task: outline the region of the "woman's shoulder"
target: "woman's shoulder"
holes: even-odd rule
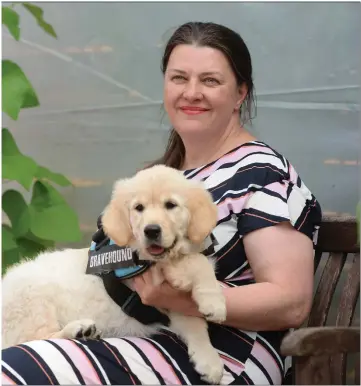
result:
[[[264,186],[276,181],[285,180],[289,179],[294,172],[294,169],[290,163],[285,157],[270,146],[263,142],[259,141],[251,141],[236,147],[215,161],[201,168],[193,170],[185,174],[189,178],[203,181],[208,190],[229,190],[232,186],[238,190],[244,189],[252,185],[259,185]]]
[[[255,229],[276,224],[283,221],[289,221],[300,230],[311,237],[321,217],[321,208],[316,198],[301,178],[287,158],[267,144],[259,141],[253,141],[238,147],[222,157],[205,171],[208,175],[203,178],[205,186],[212,194],[214,200],[218,207],[220,219],[228,219],[231,214],[236,215],[241,221],[239,230],[243,235]]]

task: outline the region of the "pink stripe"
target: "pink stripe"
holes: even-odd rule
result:
[[[296,171],[292,165],[290,165],[289,170],[290,177],[290,181],[295,184],[297,183],[298,175]]]
[[[221,354],[221,357],[224,363],[230,370],[238,375],[244,370],[244,364],[240,362],[236,361],[232,358],[230,358],[226,356]]]
[[[287,190],[289,185],[290,184],[286,183],[275,182],[265,186],[266,189],[279,194],[279,195],[285,199],[287,199]]]
[[[232,212],[236,214],[241,212],[243,208],[251,193],[248,193],[243,196],[236,198],[228,198],[223,201],[219,204],[217,205],[218,209],[218,216],[219,220],[224,218],[228,216],[231,210]]]
[[[222,157],[212,165],[201,172],[195,176],[196,179],[200,179],[210,175],[220,166],[223,164],[236,161],[248,155],[256,152],[261,151],[265,153],[272,154],[274,155],[274,152],[267,147],[259,146],[254,146],[246,147],[242,147],[235,151],[227,155]]]
[[[182,384],[181,380],[177,377],[174,371],[167,361],[164,358],[160,351],[155,348],[152,344],[143,339],[139,339],[130,337],[125,338],[132,342],[140,348],[140,349],[150,361],[155,370],[157,370],[165,381],[170,384]]]
[[[253,279],[254,277],[255,276],[251,273],[245,274],[245,273],[241,275],[240,276],[229,279],[226,280],[229,281],[231,281],[229,282],[240,280]]]
[[[14,381],[9,378],[6,374],[2,372],[2,379],[1,383],[2,385],[7,384],[13,385],[16,384]]]
[[[55,343],[61,347],[67,354],[73,362],[77,369],[78,369],[86,384],[102,384],[102,383],[94,368],[94,367],[90,361],[84,353],[76,344],[76,343],[70,340],[60,339],[50,339]]]
[[[274,384],[281,384],[282,379],[282,375],[280,370],[279,365],[274,358],[262,345],[255,341],[251,354],[262,364],[271,378]]]

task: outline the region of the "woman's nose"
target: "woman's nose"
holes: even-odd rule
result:
[[[189,81],[185,86],[185,88],[183,94],[184,98],[191,101],[196,100],[202,99],[203,95],[201,91],[201,85],[198,83],[194,81]]]

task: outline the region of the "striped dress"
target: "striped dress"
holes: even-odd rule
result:
[[[321,209],[315,198],[300,178],[292,165],[285,158],[263,142],[253,141],[236,147],[217,160],[199,168],[185,171],[186,178],[204,181],[205,186],[211,193],[219,211],[219,221],[213,232],[218,242],[214,255],[218,263],[217,279],[225,286],[232,287],[246,285],[255,282],[244,248],[242,237],[252,231],[286,221],[314,241],[321,218]],[[153,384],[205,384],[194,370],[189,360],[186,346],[171,332],[164,328],[159,334],[146,338],[125,337],[121,339],[108,339],[93,341],[51,339],[25,343],[2,351],[2,384]],[[236,328],[209,323],[209,331],[212,343],[217,349],[224,363],[224,372],[222,384],[281,384],[285,371],[285,358],[280,355],[280,343],[286,331],[259,332],[255,331],[244,331]]]

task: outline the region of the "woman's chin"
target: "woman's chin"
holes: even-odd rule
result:
[[[190,121],[191,120],[187,121],[184,121],[175,126],[177,131],[181,136],[184,135],[192,134],[192,135],[205,133],[205,132],[209,131],[209,125],[208,125],[204,122],[202,122],[194,120]]]

